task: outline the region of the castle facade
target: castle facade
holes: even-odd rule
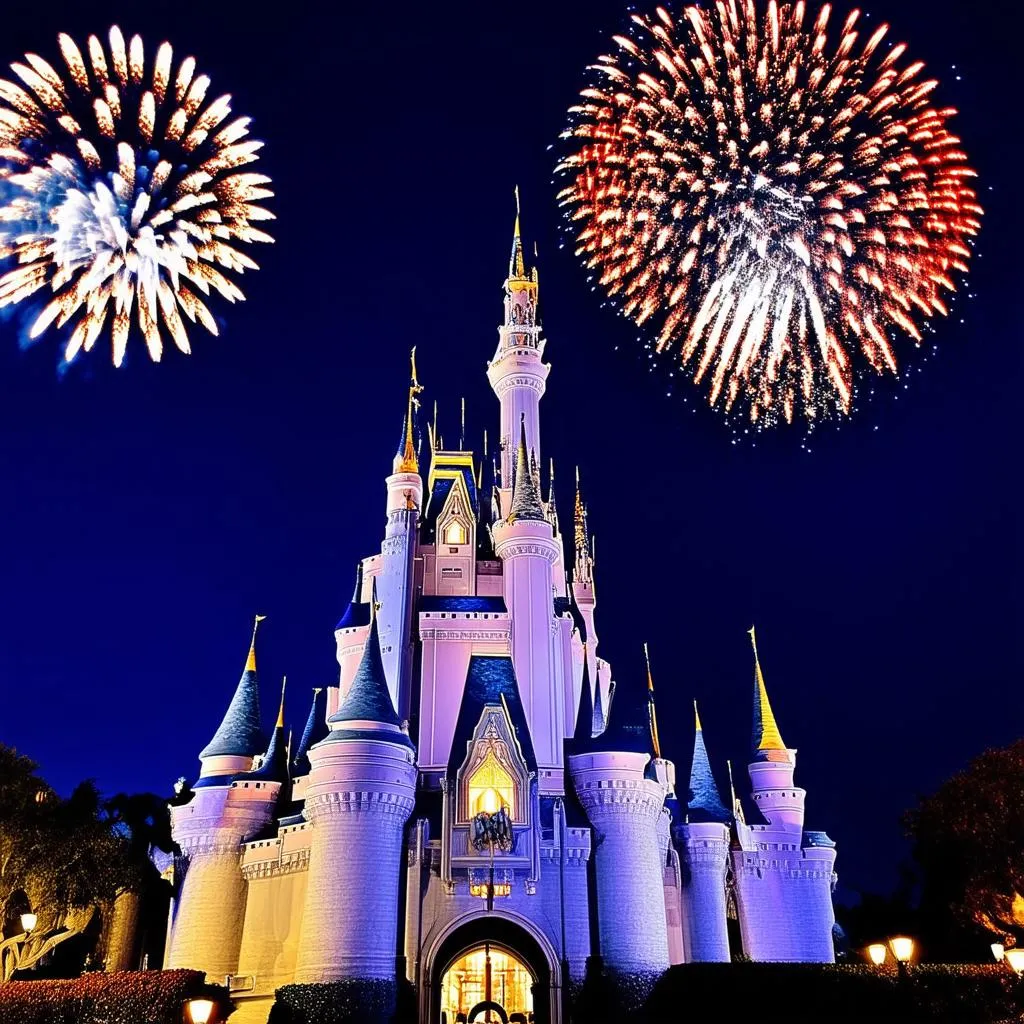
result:
[[[173,831],[181,850],[165,965],[203,969],[211,981],[229,980],[240,1024],[265,1023],[276,988],[293,983],[344,981],[378,994],[404,978],[413,988],[423,1024],[515,1016],[547,1022],[565,1022],[588,970],[599,968],[639,996],[673,963],[728,960],[740,952],[755,960],[831,961],[835,846],[824,833],[804,830],[805,791],[794,783],[795,751],[782,742],[754,647],[754,741],[748,770],[756,821],[748,824],[734,792],[726,805],[715,781],[698,716],[689,782],[677,791],[675,766],[661,755],[651,677],[617,686],[611,666],[599,653],[593,549],[577,478],[571,537],[561,531],[552,475],[542,488],[540,405],[550,371],[538,316],[538,277],[526,267],[517,217],[498,343],[486,375],[501,408],[496,456],[445,447],[434,426],[429,432],[429,470],[423,479],[417,436],[418,382],[413,369],[401,439],[386,485],[386,522],[380,550],[360,561],[353,599],[336,626],[338,684],[316,691],[300,741],[289,751],[282,708],[269,740],[261,727],[254,633],[245,669],[219,728],[200,755],[200,777],[172,803]]]

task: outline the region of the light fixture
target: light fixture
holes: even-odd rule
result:
[[[20,920],[22,928],[25,933],[29,933],[34,930],[38,922],[38,915],[34,913],[29,912],[21,915]]]
[[[887,946],[883,943],[877,943],[867,946],[868,955],[872,963],[877,966],[882,965],[885,961],[887,953]]]
[[[990,948],[994,958],[998,962],[1002,962],[1005,955],[1005,949],[1003,944],[997,942],[991,944]]]
[[[1005,951],[1005,960],[1014,971],[1019,975],[1024,973],[1024,948],[1014,948]]]
[[[914,943],[911,938],[903,936],[890,938],[889,944],[895,958],[899,963],[904,964],[909,962],[913,956],[914,950]]]
[[[187,1001],[186,1006],[191,1024],[207,1024],[211,1021],[215,1005],[212,1000],[205,998],[194,998]]]

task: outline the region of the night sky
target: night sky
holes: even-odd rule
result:
[[[987,214],[966,301],[940,329],[936,355],[903,362],[916,369],[839,430],[819,431],[805,452],[799,431],[738,440],[696,394],[670,397],[629,325],[604,307],[560,238],[550,151],[588,64],[622,26],[622,0],[559,0],[542,4],[285,4],[267,21],[251,3],[104,3],[17,4],[4,15],[3,64],[29,50],[57,60],[56,33],[105,32],[110,23],[191,53],[265,141],[263,168],[275,178],[276,245],[252,253],[264,269],[242,281],[248,302],[215,307],[224,327],[219,340],[193,331],[193,355],[151,366],[137,337],[120,372],[100,350],[62,374],[54,335],[24,350],[17,316],[0,321],[0,595],[0,738],[33,758],[60,791],[92,776],[103,790],[169,790],[177,775],[196,776],[198,752],[215,729],[242,669],[253,613],[268,614],[259,648],[265,718],[271,720],[281,673],[289,674],[290,720],[300,729],[312,687],[336,680],[332,627],[350,596],[355,560],[380,548],[388,473],[403,410],[410,345],[448,441],[457,435],[459,396],[466,396],[471,438],[497,428],[497,405],[483,373],[496,341],[518,181],[526,236],[540,247],[541,301],[552,371],[541,417],[545,454],[556,457],[563,527],[570,525],[572,465],[579,464],[597,538],[598,632],[620,682],[642,671],[642,641],[651,642],[663,743],[686,778],[692,741],[691,700],[696,696],[721,786],[731,756],[745,793],[753,669],[746,629],[755,621],[766,680],[784,738],[800,750],[796,780],[808,790],[808,823],[837,839],[843,888],[889,889],[906,854],[899,815],[984,748],[1022,734],[1019,535],[1021,321],[1019,77],[1009,31],[979,5],[933,0],[871,0],[865,5],[942,78],[941,101],[962,108],[955,124],[978,170]]]

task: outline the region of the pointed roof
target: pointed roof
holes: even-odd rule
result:
[[[526,273],[520,224],[520,206],[518,185],[515,189],[516,209],[512,248],[510,258],[508,276],[510,280],[526,280]]]
[[[712,822],[729,823],[732,816],[722,802],[713,774],[706,748],[700,719],[696,702],[694,702],[695,724],[694,750],[689,785],[689,794],[687,802],[687,817],[690,822]]]
[[[546,516],[541,501],[536,478],[531,469],[526,443],[525,414],[521,418],[521,428],[511,506],[508,521],[525,520],[546,521]]]
[[[589,672],[586,643],[584,640],[584,651],[582,685],[575,726],[571,744],[571,753],[577,754],[587,752],[592,749],[594,713],[594,704]]]
[[[278,782],[283,784],[288,781],[288,753],[284,733],[284,693],[285,685],[283,681],[279,713],[269,744],[259,767],[249,772],[239,774],[236,778]]]
[[[313,698],[300,741],[292,762],[294,774],[299,775],[307,774],[311,767],[308,757],[308,751],[316,743],[327,737],[329,730],[326,719],[327,692],[325,688],[314,688],[313,693]]]
[[[648,648],[646,641],[643,646],[647,674],[648,694],[648,713],[653,755],[656,759],[661,759],[660,739],[658,732],[654,694],[654,687]]]
[[[616,687],[614,697],[605,714],[606,730],[595,740],[595,749],[610,752],[631,752],[649,754],[650,750],[646,693],[636,684],[628,681]]]
[[[760,759],[770,759],[769,751],[787,751],[786,746],[782,739],[776,720],[769,701],[758,657],[755,628],[751,627],[749,631],[755,659],[755,679],[753,709],[753,726],[752,747],[754,755]]]
[[[557,511],[554,481],[555,479],[554,459],[551,457],[549,467],[549,478],[547,507],[548,519],[552,527],[554,536],[559,536],[559,523]]]
[[[267,741],[260,719],[259,691],[256,668],[255,642],[258,625],[266,616],[256,616],[249,650],[244,670],[222,721],[211,740],[199,755],[201,759],[219,756],[238,756],[253,757],[265,750]]]
[[[336,625],[335,630],[369,625],[371,616],[369,604],[361,601],[361,595],[363,583],[363,564],[361,559],[357,564],[355,585],[352,597],[346,610]]]
[[[593,731],[595,736],[600,736],[605,732],[607,725],[607,721],[603,703],[602,692],[600,682],[600,668],[598,667],[596,674],[594,690],[595,694],[593,714]]]
[[[414,435],[414,415],[419,406],[418,396],[423,390],[418,381],[415,360],[415,346],[411,352],[411,378],[408,394],[407,408],[403,428],[402,440],[396,453],[393,466],[395,473],[419,473],[417,447]]]
[[[567,573],[566,580],[570,614],[573,620],[574,627],[579,633],[580,637],[584,644],[588,641],[586,620],[581,611],[575,596],[571,582]]]

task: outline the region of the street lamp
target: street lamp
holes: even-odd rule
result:
[[[890,938],[889,945],[897,962],[905,964],[912,959],[914,951],[914,943],[912,939],[908,937],[901,936]]]
[[[1014,971],[1019,975],[1024,973],[1024,948],[1014,948],[1005,951],[1005,960]]]
[[[207,1024],[211,1021],[215,1005],[212,1000],[205,998],[195,998],[187,1000],[186,1007],[191,1024]]]
[[[994,958],[998,962],[1002,962],[1005,955],[1005,949],[1003,943],[996,942],[991,944],[990,948]]]
[[[35,928],[38,922],[38,915],[34,913],[28,912],[20,915],[20,921],[23,931],[27,934],[32,932]]]
[[[876,966],[881,966],[885,961],[887,953],[887,946],[883,943],[876,943],[868,946],[867,951],[871,962]]]

